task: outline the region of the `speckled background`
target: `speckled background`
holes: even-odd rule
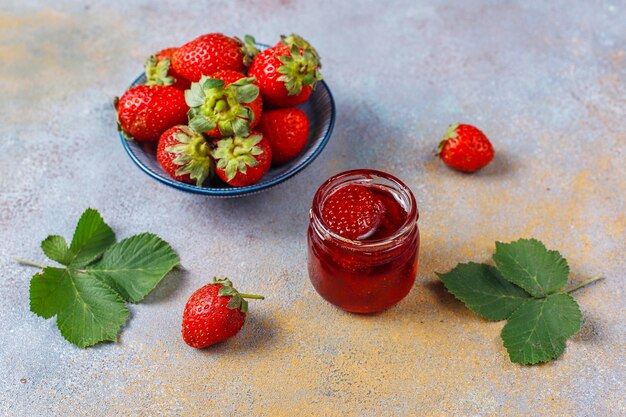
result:
[[[0,15],[0,272],[0,415],[177,415],[324,416],[503,415],[616,416],[626,414],[624,295],[626,208],[626,3],[622,1],[294,1],[136,1],[81,2],[4,1]],[[280,33],[298,31],[313,42],[324,59],[324,75],[335,96],[338,110],[335,132],[326,150],[303,174],[266,193],[236,200],[213,200],[168,189],[141,173],[124,153],[116,132],[111,101],[137,75],[147,54],[214,30],[234,35],[254,34],[259,41],[274,42]],[[350,315],[332,307],[316,295],[307,278],[305,235],[309,204],[318,185],[332,174],[360,166],[382,169],[402,178],[413,190],[419,203],[422,238],[419,275],[412,293],[393,309],[375,316]],[[29,312],[28,282],[35,270],[15,264],[13,257],[44,261],[38,243],[50,233],[70,236],[77,219],[86,207],[98,208],[120,238],[148,230],[159,234],[179,251],[185,270],[171,274],[142,304],[131,307],[131,318],[116,342],[81,351],[60,337],[53,319],[46,321]],[[570,263],[573,283],[601,273],[606,280],[575,293],[585,316],[583,331],[569,341],[564,356],[544,366],[527,367],[510,364],[499,335],[503,323],[489,323],[473,315],[443,289],[433,274],[466,260],[488,261],[496,241],[535,236],[563,253]],[[252,303],[248,324],[236,338],[203,352],[186,347],[180,336],[181,312],[189,295],[215,275],[229,275],[242,291],[266,294],[266,301]],[[432,154],[447,125],[457,120],[476,124],[490,137],[497,151],[493,164],[474,176],[449,171]]]

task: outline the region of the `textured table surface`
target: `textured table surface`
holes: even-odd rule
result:
[[[357,2],[280,0],[201,2],[164,1],[53,2],[27,0],[4,2],[0,16],[0,115],[0,415],[165,415],[336,416],[493,415],[617,416],[626,414],[624,296],[626,209],[626,3],[622,1],[427,1]],[[323,58],[325,77],[337,101],[337,124],[327,149],[304,173],[268,192],[242,199],[212,200],[166,188],[139,171],[125,154],[116,134],[111,100],[137,75],[147,54],[213,30],[240,36],[249,31],[261,42],[274,42],[280,33],[297,31],[313,42]],[[305,235],[308,209],[317,185],[334,173],[363,166],[385,170],[403,179],[413,189],[419,205],[422,236],[419,277],[410,295],[395,308],[375,316],[350,315],[332,307],[317,296],[307,278]],[[60,336],[53,319],[46,321],[29,312],[28,283],[34,270],[15,264],[13,256],[44,261],[38,243],[49,234],[71,235],[77,218],[86,207],[98,208],[120,238],[147,230],[161,235],[179,252],[185,270],[171,274],[142,304],[131,306],[131,317],[116,342],[81,351]],[[568,341],[564,356],[546,365],[527,367],[510,364],[499,335],[503,323],[488,323],[468,311],[442,288],[434,274],[467,260],[488,261],[496,241],[532,236],[561,251],[570,263],[573,283],[601,273],[606,280],[575,293],[585,317],[582,332]],[[180,336],[181,312],[189,295],[215,275],[229,275],[244,291],[266,294],[266,301],[253,303],[248,323],[235,339],[201,352],[185,346]],[[449,122],[475,123],[490,137],[498,153],[493,163],[477,175],[463,175],[445,168],[432,153]]]

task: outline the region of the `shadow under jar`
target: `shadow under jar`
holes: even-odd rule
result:
[[[308,231],[308,267],[310,280],[318,293],[327,301],[349,312],[362,313],[373,313],[382,311],[396,304],[408,294],[414,283],[418,266],[419,232],[417,223],[418,213],[414,196],[408,187],[392,175],[376,170],[364,169],[349,171],[333,176],[320,186],[315,195],[310,213],[310,223]],[[332,231],[324,220],[323,212],[325,204],[335,191],[352,184],[366,186],[369,190],[398,205],[401,210],[388,210],[386,215],[393,216],[403,210],[404,221],[386,236],[359,240],[348,239]]]

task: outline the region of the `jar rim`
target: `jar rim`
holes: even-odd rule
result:
[[[320,186],[315,194],[310,212],[311,221],[316,227],[321,227],[325,234],[333,239],[361,250],[382,249],[390,244],[394,244],[397,240],[407,234],[412,229],[417,226],[419,215],[415,198],[409,187],[396,177],[392,175],[382,171],[371,169],[354,169],[337,174],[329,178]],[[394,191],[398,191],[403,194],[408,205],[405,209],[407,210],[407,216],[403,224],[391,235],[384,238],[360,241],[347,238],[340,235],[329,229],[322,219],[321,211],[326,198],[340,186],[351,182],[373,180],[376,176],[390,182],[393,186]]]

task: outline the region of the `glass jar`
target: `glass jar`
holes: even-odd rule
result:
[[[318,293],[327,301],[347,311],[358,313],[372,313],[384,310],[396,304],[408,294],[414,283],[418,266],[419,232],[417,223],[418,213],[414,196],[408,187],[392,175],[379,171],[367,169],[349,171],[333,176],[320,186],[315,195],[310,213],[310,223],[308,231],[308,268],[310,280]],[[351,240],[334,233],[323,221],[322,210],[328,197],[339,188],[350,184],[357,184],[378,188],[389,193],[405,211],[407,216],[403,224],[390,236],[375,240]]]

